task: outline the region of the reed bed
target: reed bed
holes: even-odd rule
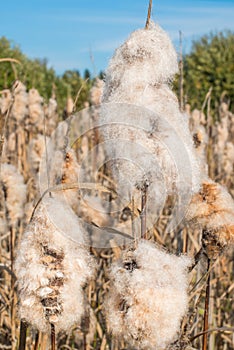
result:
[[[234,212],[233,208],[234,184],[234,116],[223,101],[220,105],[219,114],[211,119],[208,100],[201,110],[192,111],[186,105],[187,117],[180,111],[177,99],[171,90],[169,81],[177,70],[176,57],[172,47],[166,63],[161,52],[148,52],[152,39],[162,41],[167,49],[170,44],[166,34],[149,22],[146,29],[134,33],[116,53],[109,67],[103,93],[103,81],[97,80],[90,92],[91,106],[60,123],[56,108],[56,99],[53,95],[47,105],[35,89],[28,90],[21,82],[16,82],[12,89],[1,92],[0,107],[1,119],[8,119],[3,131],[4,141],[1,163],[0,241],[0,349],[110,349],[162,349],[166,350],[187,349],[232,350],[234,345],[234,252],[232,243],[234,239]],[[160,166],[165,168],[169,194],[155,221],[151,218],[155,208],[145,206],[155,194],[160,204],[160,177],[144,159],[145,152],[139,154],[148,177],[121,163],[120,168],[126,179],[119,179],[116,164],[106,161],[108,153],[106,146],[113,137],[112,131],[97,127],[99,122],[101,95],[105,103],[136,103],[140,100],[143,107],[154,108],[157,115],[166,114],[178,132],[190,156],[194,176],[188,184],[192,189],[184,222],[168,232],[167,228],[173,215],[174,197],[182,187],[175,187],[171,180],[173,164],[168,165],[163,162],[167,157],[166,150],[152,142],[152,136],[157,129],[150,118],[151,128],[148,134],[129,128],[114,130],[114,136],[124,133],[125,141],[130,135],[135,143],[141,138],[142,143],[146,142],[151,153],[162,152],[164,159],[160,159]],[[134,180],[131,185],[136,197],[127,195],[126,178],[130,175]],[[67,105],[67,114],[72,115],[73,105],[70,99]],[[51,188],[36,208],[37,201],[47,188]],[[120,183],[123,196],[118,202],[116,195]],[[104,122],[115,123],[116,112],[111,115],[113,119],[108,121],[104,112]],[[180,117],[184,124],[180,131],[176,125]],[[152,62],[161,69],[151,72]],[[136,45],[137,40],[143,44],[142,50]],[[143,89],[147,82],[148,92]],[[146,93],[142,98],[142,88]]]

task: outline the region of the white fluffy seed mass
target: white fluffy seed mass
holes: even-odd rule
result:
[[[8,220],[11,226],[17,226],[18,220],[23,218],[24,214],[24,205],[26,201],[26,187],[23,176],[20,174],[14,165],[3,163],[1,166],[1,182],[3,186],[3,190],[5,198],[8,217]]]
[[[42,202],[36,211],[32,220],[26,229],[18,249],[18,253],[15,264],[15,269],[18,281],[19,303],[19,312],[20,318],[25,320],[34,327],[43,332],[50,332],[50,323],[54,324],[57,331],[62,330],[66,331],[77,322],[78,324],[84,311],[83,288],[88,279],[92,277],[94,272],[94,264],[93,260],[84,246],[85,242],[84,233],[76,216],[65,203],[53,198],[48,198]]]
[[[28,113],[28,94],[26,90],[26,86],[19,81],[16,81],[14,84],[13,88],[14,90],[14,103],[12,107],[12,115],[14,119],[18,122],[20,122],[24,120]]]
[[[37,90],[33,88],[34,89],[30,89],[28,93],[28,110],[29,114],[28,123],[34,126],[34,127],[37,126],[37,127],[42,133],[43,129],[43,121],[44,115],[43,102],[43,98],[42,98]]]
[[[12,95],[10,90],[6,89],[4,90],[2,90],[0,96],[0,112],[4,115],[8,110],[11,104],[12,100]]]
[[[203,247],[205,248],[207,255],[211,258],[216,258],[223,250],[227,245],[234,241],[234,200],[224,187],[207,178],[202,184],[200,191],[194,195],[190,204],[186,217],[189,223],[201,228],[203,232]]]
[[[144,87],[149,84],[153,85],[156,83],[164,83],[173,78],[178,71],[177,55],[169,37],[164,30],[152,22],[148,30],[140,29],[132,33],[128,39],[116,51],[114,56],[111,60],[106,73],[106,85],[104,91],[104,97],[107,93],[107,97],[121,85],[125,89],[131,89],[133,84],[137,87],[139,83],[139,88]]]
[[[199,224],[208,228],[216,228],[222,225],[234,225],[234,203],[233,199],[226,189],[226,188],[219,184],[207,178],[207,181],[203,182],[200,191],[193,198],[190,205],[187,215],[187,219],[191,222]]]
[[[163,349],[174,340],[180,328],[180,323],[187,310],[188,298],[187,294],[188,274],[187,269],[191,262],[190,258],[183,256],[180,257],[167,253],[153,244],[147,241],[141,240],[136,250],[129,250],[124,252],[121,260],[113,264],[110,273],[111,286],[105,302],[105,311],[110,330],[116,337],[122,337],[128,342],[138,349]]]
[[[29,169],[30,167],[31,174],[37,174],[39,170],[40,163],[42,159],[43,154],[45,149],[45,138],[43,134],[38,133],[35,138],[31,139],[29,143],[27,153],[27,158],[29,165]],[[48,143],[48,138],[46,140]]]
[[[186,187],[186,191],[198,192],[200,182],[200,171],[191,135],[189,129],[189,118],[180,111],[177,99],[168,83],[177,71],[178,67],[176,53],[167,34],[156,24],[151,23],[151,28],[138,30],[131,34],[124,44],[117,49],[107,69],[102,101],[104,103],[100,117],[101,124],[108,126],[101,129],[105,141],[107,157],[111,159],[117,159],[119,172],[114,168],[113,173],[119,184],[121,175],[127,181],[131,172],[131,182],[138,187],[147,179],[148,183],[152,185],[154,193],[162,194],[162,183],[158,180],[163,178],[164,190],[169,194],[179,193]],[[112,148],[107,144],[112,141]],[[128,160],[128,164],[124,161],[122,159]],[[132,170],[129,171],[130,162]]]

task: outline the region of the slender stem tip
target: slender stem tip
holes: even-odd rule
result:
[[[148,29],[149,27],[151,17],[152,7],[152,0],[149,0],[148,13],[146,22],[145,27],[145,29]]]

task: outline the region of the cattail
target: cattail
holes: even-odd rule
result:
[[[28,97],[28,110],[29,114],[28,121],[30,128],[36,129],[39,132],[43,132],[43,121],[44,115],[43,102],[43,98],[42,98],[37,90],[33,88],[29,90]]]
[[[102,101],[106,104],[102,107],[100,122],[106,126],[101,129],[105,142],[108,159],[113,159],[112,166],[113,174],[122,190],[122,194],[133,193],[135,189],[141,189],[144,184],[148,185],[149,197],[156,198],[158,205],[164,201],[165,195],[172,194],[196,192],[199,188],[200,179],[198,162],[197,162],[193,144],[188,125],[188,117],[180,112],[178,101],[168,84],[178,70],[177,55],[167,34],[157,25],[151,23],[148,29],[143,29],[133,32],[123,45],[118,48],[107,69]]]
[[[221,119],[225,117],[229,117],[232,118],[232,114],[229,110],[229,105],[227,103],[223,102],[222,101],[219,107],[219,112]]]
[[[191,132],[192,132],[201,126],[205,127],[207,123],[206,120],[205,114],[197,109],[195,109],[190,113],[190,122],[189,120],[190,128]]]
[[[16,81],[13,87],[14,91],[14,103],[12,109],[12,115],[15,120],[19,122],[20,122],[25,119],[28,114],[28,93],[26,92],[26,88],[24,84],[22,82],[18,81]]]
[[[57,102],[55,98],[56,97],[51,97],[49,100],[49,101],[48,105],[47,105],[45,110],[46,114],[49,119],[52,118],[56,114],[57,110]]]
[[[10,107],[12,100],[12,95],[10,90],[6,89],[2,91],[1,92],[2,97],[0,99],[0,111],[2,115],[6,114],[6,113]]]
[[[231,142],[227,142],[224,150],[223,159],[223,169],[224,173],[226,176],[231,178],[233,176],[234,170],[234,144]]]
[[[17,171],[16,167],[10,164],[3,163],[1,166],[1,181],[3,188],[4,195],[6,203],[7,214],[10,226],[16,227],[18,220],[22,219],[24,215],[24,205],[26,201],[26,186],[24,182],[23,176]]]
[[[138,349],[163,349],[175,339],[180,327],[180,323],[182,318],[186,313],[188,301],[187,290],[188,277],[187,273],[187,269],[191,262],[188,257],[171,255],[160,248],[149,242],[141,240],[136,249],[131,249],[124,251],[121,260],[115,263],[111,267],[110,275],[111,283],[109,293],[106,298],[105,305],[105,310],[108,323],[110,330],[115,336],[123,338],[128,342]]]
[[[66,331],[75,323],[79,323],[84,310],[83,288],[88,279],[92,277],[94,270],[93,260],[85,248],[85,239],[83,230],[76,216],[66,204],[54,198],[47,198],[40,204],[35,213],[32,220],[25,231],[18,249],[18,255],[15,264],[15,269],[18,280],[18,287],[20,304],[19,305],[19,314],[21,318],[42,332],[50,332],[50,324],[54,324],[57,331],[62,330]]]
[[[29,163],[30,172],[34,175],[38,174],[40,163],[42,159],[43,154],[45,150],[45,139],[44,135],[40,134],[36,134],[38,135],[29,142],[29,143],[27,155],[28,165]]]
[[[78,204],[78,195],[77,188],[72,188],[72,184],[78,184],[78,179],[79,171],[80,167],[77,161],[76,155],[74,149],[67,149],[66,151],[58,150],[52,151],[50,155],[48,166],[49,173],[48,174],[46,168],[47,166],[46,161],[47,160],[43,159],[41,171],[40,176],[40,180],[44,190],[48,189],[47,188],[47,176],[49,175],[50,183],[50,187],[52,187],[61,184],[70,184],[72,189],[67,189],[66,191],[62,191],[57,194],[57,196],[65,198],[71,206],[75,209]]]
[[[133,32],[127,40],[116,52],[110,63],[106,73],[106,81],[104,89],[104,101],[106,102],[114,99],[116,101],[116,97],[114,98],[114,93],[115,94],[128,91],[136,90],[138,84],[138,91],[144,93],[143,89],[149,85],[153,86],[157,83],[167,83],[178,72],[177,55],[168,36],[159,26],[154,24],[152,22],[148,30],[142,29]],[[122,103],[122,95],[119,94],[120,100]]]
[[[228,140],[229,135],[228,122],[228,118],[226,117],[225,116],[217,126],[217,143],[218,153],[222,153],[225,147],[226,143]]]
[[[234,240],[234,202],[231,196],[224,187],[210,180],[208,180],[202,184],[200,192],[195,195],[192,200],[187,215],[187,220],[202,228],[203,235],[202,240],[203,246],[209,258],[216,258],[218,254],[222,252],[225,247]]]
[[[66,112],[68,116],[72,114],[74,107],[74,103],[72,98],[70,97],[68,97],[66,103]]]
[[[46,124],[46,131],[47,135],[51,135],[52,133],[56,128],[58,121],[57,106],[57,102],[54,94],[49,100],[49,101],[48,105],[45,106]]]
[[[200,173],[205,177],[209,176],[208,175],[207,153],[208,137],[206,130],[203,125],[202,125],[195,127],[192,134],[195,148],[197,156],[198,161],[200,165]]]
[[[96,78],[93,86],[90,91],[90,98],[91,104],[92,106],[96,106],[100,105],[101,101],[102,94],[103,90],[103,86],[104,84],[102,80],[98,78]]]

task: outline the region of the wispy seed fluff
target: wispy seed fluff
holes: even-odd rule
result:
[[[26,86],[22,83],[20,81],[16,81],[13,87],[14,91],[14,103],[12,107],[12,115],[15,120],[19,122],[21,122],[27,116],[28,112],[28,94],[26,90]]]
[[[51,135],[52,133],[56,128],[58,121],[57,107],[57,103],[54,93],[53,96],[49,99],[49,103],[46,105],[45,106],[46,124],[46,129],[47,135]]]
[[[97,77],[93,86],[90,91],[90,97],[91,105],[94,106],[100,105],[101,101],[101,99],[103,88],[103,81],[100,79],[98,78]]]
[[[28,122],[31,127],[36,128],[37,128],[37,131],[42,132],[43,132],[43,128],[44,126],[43,121],[44,115],[43,102],[43,98],[42,98],[37,90],[33,88],[29,90],[28,97],[28,109],[29,115]]]
[[[105,305],[105,310],[108,323],[110,330],[115,336],[123,338],[128,342],[138,349],[163,349],[175,339],[180,327],[180,323],[182,318],[186,313],[188,301],[187,290],[188,276],[187,269],[191,262],[188,257],[171,255],[148,241],[141,240],[136,249],[125,251],[120,261],[113,264],[111,268],[110,275],[111,283],[109,293],[106,298]]]
[[[0,113],[4,115],[8,110],[11,104],[12,100],[12,95],[10,90],[6,89],[1,91],[0,104]]]
[[[15,264],[15,269],[18,281],[19,303],[19,312],[20,318],[25,320],[34,327],[43,332],[50,331],[50,323],[54,324],[57,331],[62,330],[66,331],[76,323],[79,323],[84,310],[83,288],[88,279],[91,278],[94,272],[94,264],[92,259],[88,252],[84,247],[85,242],[83,230],[76,216],[66,204],[53,198],[46,198],[36,211],[32,220],[26,229],[21,242],[18,248],[18,253]]]
[[[16,226],[19,220],[23,218],[24,214],[24,205],[26,201],[26,186],[23,176],[19,173],[14,165],[3,163],[1,166],[1,184],[5,200],[8,217],[7,219],[11,226]]]
[[[217,256],[229,243],[234,241],[234,202],[231,196],[224,187],[210,180],[208,180],[203,183],[201,189],[192,199],[187,215],[187,220],[191,223],[193,223],[201,228],[203,232],[203,246],[210,258],[216,258]]]
[[[32,139],[29,143],[27,153],[27,158],[31,174],[35,174],[34,175],[38,173],[40,164],[45,148],[45,138],[43,134],[38,133],[35,138]],[[48,142],[48,138],[46,138],[47,143]]]
[[[57,192],[58,197],[66,199],[66,200],[73,209],[76,210],[78,203],[78,193],[77,188],[74,187],[74,184],[78,184],[78,180],[80,167],[78,163],[75,151],[71,148],[67,148],[66,150],[53,150],[50,155],[49,162],[49,168],[50,186],[62,185],[71,185],[71,188],[64,191]],[[46,165],[46,159],[44,156],[43,163],[43,173],[40,174],[43,185],[46,190],[47,175],[45,167]]]
[[[100,118],[102,124],[109,125],[102,130],[105,141],[111,140],[115,146],[115,158],[124,158],[129,160],[134,168],[131,172],[131,179],[137,183],[142,182],[142,177],[138,175],[140,169],[144,169],[145,176],[155,180],[150,180],[159,191],[162,186],[157,183],[158,179],[163,176],[166,189],[168,193],[174,193],[176,188],[182,183],[181,189],[186,186],[194,192],[198,191],[200,182],[200,173],[189,128],[189,121],[187,116],[180,112],[177,99],[168,83],[178,70],[177,56],[169,37],[158,25],[151,23],[149,29],[141,29],[133,32],[123,45],[117,49],[107,69],[102,101],[104,105]],[[129,169],[123,163],[118,165],[125,178],[129,179]],[[152,158],[147,162],[150,156],[158,162],[157,166],[152,166]],[[113,150],[106,149],[108,156],[113,158]],[[120,140],[124,140],[123,151],[119,151],[121,144]],[[117,171],[113,173],[118,177]]]
[[[156,83],[164,83],[173,78],[178,71],[177,55],[169,37],[165,31],[152,21],[149,30],[140,29],[132,33],[128,39],[116,51],[114,56],[111,60],[108,68],[106,72],[106,87],[104,93],[104,99],[108,98],[110,93],[116,89],[120,85],[125,86],[131,89],[130,83],[139,84],[139,87],[148,85],[149,84],[153,85]]]

